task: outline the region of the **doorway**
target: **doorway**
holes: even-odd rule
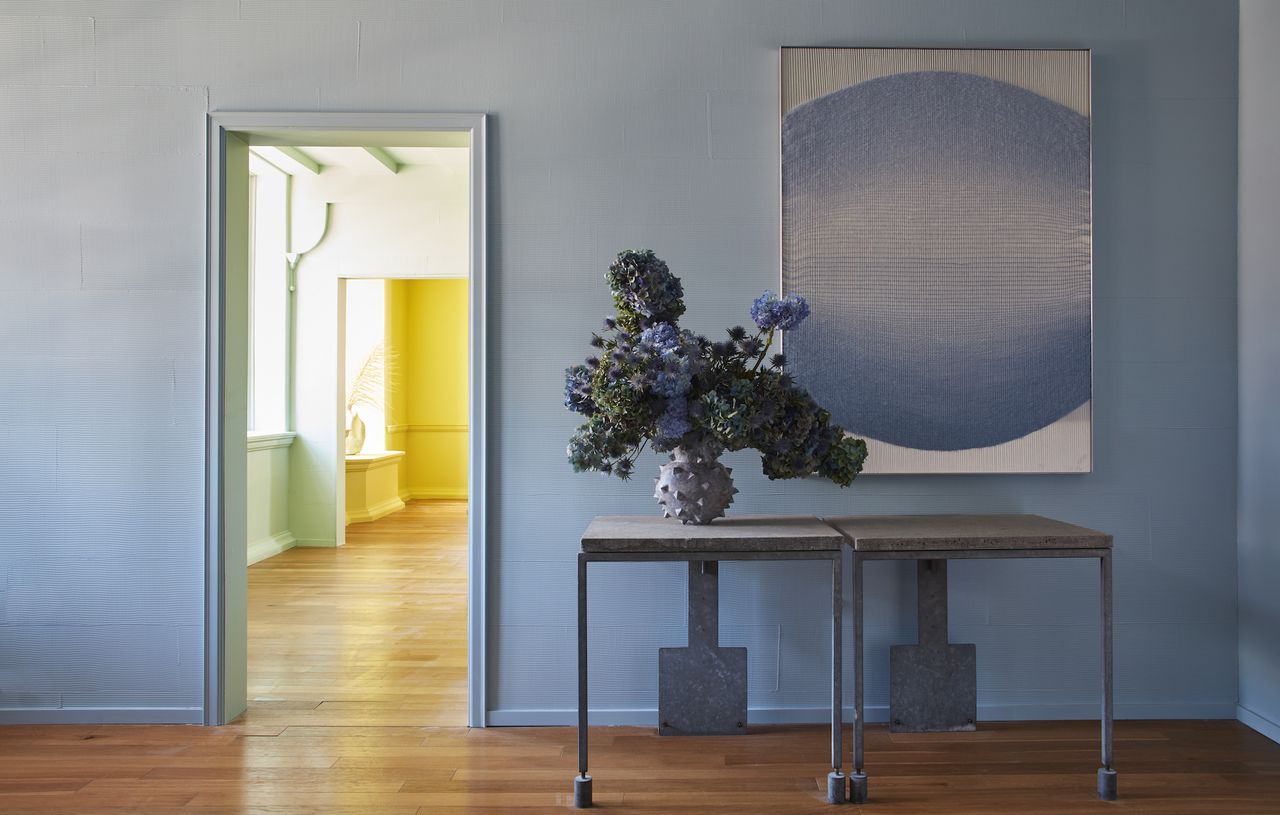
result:
[[[274,560],[316,552],[333,558],[340,551],[350,565],[371,560],[351,554],[358,542],[367,556],[391,557],[404,540],[429,538],[438,548],[418,554],[445,567],[437,571],[456,599],[457,616],[465,616],[465,632],[451,656],[432,654],[424,659],[436,668],[465,661],[465,682],[430,704],[407,704],[421,724],[462,723],[484,726],[484,509],[485,117],[479,114],[212,114],[210,117],[209,327],[206,636],[206,724],[223,724],[240,715],[249,700],[249,559],[265,550],[250,546],[248,502],[254,497],[246,458],[257,443],[249,434],[265,378],[255,366],[249,340],[262,321],[249,307],[257,270],[251,262],[250,161],[253,155],[273,154],[276,167],[293,160],[315,175],[323,173],[322,157],[351,152],[392,177],[403,171],[411,156],[462,150],[465,193],[460,226],[464,238],[453,259],[404,257],[377,241],[372,254],[353,259],[340,251],[365,211],[329,202],[306,217],[288,219],[284,241],[290,301],[286,320],[293,342],[285,359],[291,382],[282,400],[295,425],[259,435],[275,436],[265,444],[282,448],[290,435],[308,440],[288,458],[302,487],[291,488],[296,528],[270,544],[281,549],[255,565],[255,597]],[[465,341],[465,373],[460,384],[467,431],[452,443],[463,472],[464,486],[450,495],[427,494],[406,471],[406,488],[352,516],[345,498],[351,475],[346,454],[349,396],[346,359],[336,354],[346,333],[346,307],[350,286],[380,285],[384,293],[423,283],[433,276],[449,278],[465,294],[459,326]],[[405,669],[403,657],[415,648],[369,635],[391,648],[360,650],[370,662],[356,678],[338,676],[330,697],[356,711],[365,698],[370,716],[389,701],[382,680],[397,674],[408,683],[426,676],[432,666]],[[329,297],[328,326],[332,340],[326,375],[310,376],[302,336]],[[399,421],[387,410],[370,449],[356,454],[397,452],[397,435],[431,423]],[[430,627],[433,604],[401,600],[399,629],[412,628],[416,609],[420,627]],[[299,609],[317,606],[323,585],[292,585]],[[279,683],[265,696],[285,705],[314,702],[314,694],[290,701],[295,684]],[[347,658],[322,649],[311,656],[326,666],[296,666],[317,676]],[[364,612],[345,608],[344,615],[377,614],[388,599],[372,592]],[[312,423],[327,413],[326,430],[316,436]],[[260,648],[254,652],[280,653],[283,641]],[[332,477],[326,499],[322,485],[325,472]],[[319,380],[329,383],[322,396],[315,388]],[[264,404],[276,405],[276,394],[268,394]],[[410,462],[397,461],[392,469],[409,468]],[[319,261],[327,254],[331,273]]]

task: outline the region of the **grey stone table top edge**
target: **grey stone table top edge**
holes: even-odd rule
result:
[[[822,519],[843,534],[856,551],[960,551],[1030,549],[1041,550],[1064,549],[1109,549],[1114,541],[1110,534],[1031,514],[950,514],[940,515],[851,516],[829,517]]]
[[[770,551],[828,551],[838,549],[845,541],[843,535],[814,516],[739,516],[719,519],[708,525],[682,524],[676,520],[652,516],[597,516],[581,537],[582,552],[666,552],[679,553],[703,551],[747,552]]]

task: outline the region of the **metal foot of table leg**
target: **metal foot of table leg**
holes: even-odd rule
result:
[[[1098,791],[1098,795],[1101,800],[1112,801],[1117,800],[1118,795],[1117,786],[1117,774],[1115,770],[1106,768],[1100,768],[1097,775],[1098,781],[1097,787]]]
[[[828,780],[827,801],[830,804],[843,804],[846,800],[846,777],[842,772],[833,771],[826,776]]]
[[[862,772],[856,772],[849,775],[849,802],[857,804],[863,804],[867,803],[868,795],[868,786],[867,775]]]
[[[574,808],[588,808],[592,807],[592,778],[588,775],[580,775],[575,777],[574,782]]]

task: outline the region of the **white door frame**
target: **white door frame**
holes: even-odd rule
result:
[[[227,203],[224,170],[228,133],[307,131],[335,135],[348,131],[383,133],[394,131],[450,131],[470,134],[470,243],[469,391],[470,413],[468,493],[468,726],[486,726],[486,534],[486,252],[486,114],[408,113],[253,112],[214,112],[208,116],[207,174],[208,212],[206,243],[207,305],[206,315],[205,656],[204,721],[207,725],[225,724],[226,620],[224,555],[228,535],[247,535],[246,530],[229,530],[224,523],[227,443],[237,443],[224,438],[226,314],[225,208]]]

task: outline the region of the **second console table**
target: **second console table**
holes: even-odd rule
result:
[[[1109,801],[1117,797],[1117,775],[1112,766],[1113,714],[1112,645],[1112,535],[1035,515],[923,515],[915,516],[850,516],[823,519],[846,537],[852,550],[854,645],[855,660],[853,770],[850,776],[850,801],[863,804],[867,798],[867,778],[864,770],[863,739],[864,712],[863,685],[863,563],[868,560],[913,560],[917,562],[919,627],[918,646],[897,646],[891,653],[891,710],[896,729],[973,729],[975,646],[948,644],[946,561],[952,559],[1043,558],[1096,558],[1100,565],[1100,615],[1102,656],[1101,765],[1097,775],[1098,797]]]

